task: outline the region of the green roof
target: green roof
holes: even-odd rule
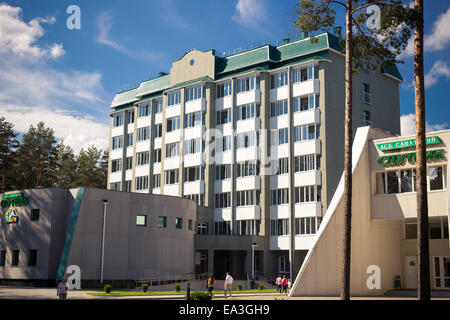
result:
[[[142,82],[138,88],[137,92],[136,97],[140,97],[160,91],[162,91],[170,87],[170,75],[166,75],[161,77],[143,82]]]
[[[202,77],[187,81],[179,83],[169,88],[166,89],[169,90],[170,90],[186,86],[200,82],[206,82],[215,81],[208,76],[204,76],[206,77]]]
[[[136,98],[136,94],[138,90],[138,88],[134,88],[134,89],[129,90],[116,94],[111,104],[111,108],[117,107],[118,106],[135,102],[139,100],[140,99]]]

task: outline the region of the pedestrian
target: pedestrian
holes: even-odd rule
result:
[[[208,280],[208,292],[212,297],[213,293],[214,288],[215,280],[212,274],[211,274]]]
[[[288,294],[290,292],[292,285],[292,283],[291,279],[288,279]]]
[[[65,277],[63,277],[58,285],[57,290],[57,296],[58,296],[60,300],[64,300],[67,298],[67,294],[68,288],[66,281],[67,281]]]
[[[282,289],[284,293],[287,293],[287,280],[286,275],[283,275],[282,284]]]
[[[276,286],[277,290],[277,292],[281,292],[280,293],[282,292],[281,288],[281,284],[282,280],[281,275],[279,274],[275,281]]]
[[[227,296],[228,291],[231,298],[232,296],[232,289],[233,279],[229,272],[228,273],[227,271],[225,280],[224,285],[225,293],[224,291],[225,299]]]

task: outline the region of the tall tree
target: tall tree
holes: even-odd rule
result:
[[[17,151],[17,159],[15,171],[18,178],[17,187],[22,188],[27,188],[37,186],[52,186],[54,179],[52,175],[55,158],[56,154],[54,130],[45,126],[45,124],[41,121],[35,127],[31,124],[29,131],[23,135],[23,141]]]
[[[65,188],[70,188],[75,186],[77,163],[75,155],[73,149],[69,146],[64,145],[61,141],[56,147],[56,157],[53,174],[55,178],[54,184],[58,187]]]
[[[6,121],[6,117],[0,117],[0,167],[1,181],[0,192],[4,192],[10,186],[12,175],[12,169],[14,162],[14,156],[15,150],[18,146],[17,133],[13,129],[14,125],[11,123]]]
[[[94,145],[85,150],[82,148],[77,158],[77,174],[76,185],[83,186],[98,188],[105,188],[105,183],[104,185],[105,178],[100,165],[101,160],[102,156],[102,150],[97,149]]]
[[[401,0],[387,0],[383,1],[365,0],[302,0],[297,5],[298,20],[293,23],[303,32],[312,32],[320,30],[327,31],[334,26],[336,12],[335,7],[343,8],[345,12],[345,40],[340,40],[342,50],[345,55],[345,109],[344,132],[345,141],[344,160],[344,228],[341,289],[341,300],[350,300],[350,273],[352,202],[352,113],[353,73],[363,70],[372,70],[399,62],[395,57],[406,47],[410,34],[409,26],[400,24],[406,9],[403,5]],[[372,15],[363,10],[373,5],[377,5],[381,12],[379,25],[374,28],[368,27],[367,18]],[[315,41],[313,36],[310,41]],[[354,34],[354,28],[356,28],[356,34]]]
[[[416,165],[417,179],[417,211],[418,233],[417,249],[418,253],[418,298],[421,300],[430,300],[431,296],[430,287],[429,237],[428,214],[427,189],[426,146],[425,105],[424,64],[424,35],[423,0],[414,0],[414,6],[417,17],[414,30],[414,74],[415,96],[416,128],[416,147],[417,161]]]

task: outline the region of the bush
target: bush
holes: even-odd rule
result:
[[[104,286],[104,292],[109,294],[109,292],[110,294],[112,290],[112,286],[108,284]]]
[[[193,300],[211,300],[212,298],[212,297],[208,292],[204,292],[198,291],[196,292],[192,292],[190,296],[190,299]]]
[[[265,289],[264,288],[264,285],[261,283],[258,284],[258,289],[261,290]]]
[[[148,290],[149,285],[145,283],[141,286],[142,291],[146,293]]]
[[[176,292],[180,292],[181,288],[180,284],[175,284],[174,288]]]
[[[238,285],[236,286],[238,291],[242,291],[242,287],[243,288],[242,284],[238,283],[240,284],[236,284]]]

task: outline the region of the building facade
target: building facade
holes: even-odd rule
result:
[[[69,266],[74,265],[79,267],[82,287],[98,286],[101,278],[107,283],[114,283],[121,286],[134,286],[137,279],[180,275],[194,272],[194,222],[196,218],[196,205],[193,201],[176,197],[119,192],[82,187],[73,189],[51,188],[38,188],[13,191],[2,194],[2,218],[0,224],[0,284],[23,283],[42,284],[52,286],[65,275]]]
[[[228,270],[239,278],[244,278],[254,270],[269,277],[276,273],[296,273],[313,242],[318,227],[338,184],[343,165],[345,92],[344,88],[345,60],[339,45],[339,37],[328,32],[312,38],[300,39],[277,46],[265,45],[230,56],[223,56],[212,50],[207,51],[191,50],[178,60],[173,62],[169,74],[163,73],[133,89],[116,94],[111,105],[110,152],[108,182],[109,189],[133,192],[170,195],[188,198],[198,202],[195,243],[197,271],[214,273],[219,279]],[[353,127],[371,125],[399,134],[400,122],[398,85],[402,80],[397,68],[393,67],[354,75]]]
[[[382,295],[391,290],[398,289],[417,289],[417,222],[415,137],[399,137],[374,128],[366,127],[358,129],[353,146],[353,184],[358,188],[353,188],[352,201],[352,227],[350,292],[352,296],[361,296]],[[450,130],[427,133],[427,182],[428,196],[430,283],[432,290],[450,289],[450,250],[448,221],[450,212],[448,184],[448,147],[450,140]],[[342,178],[322,223],[321,227],[294,283],[291,296],[340,296],[344,216],[343,199],[344,182]]]

